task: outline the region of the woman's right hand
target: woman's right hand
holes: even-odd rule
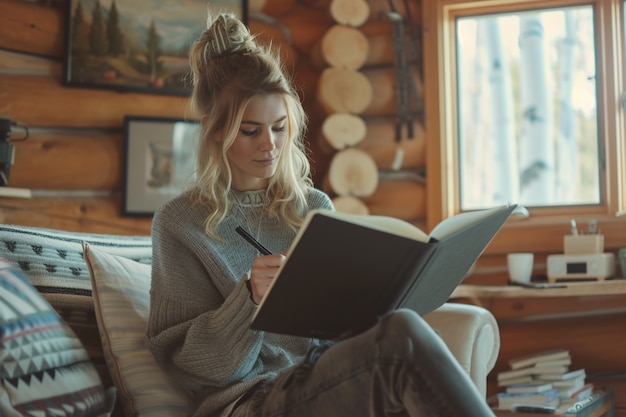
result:
[[[286,258],[283,254],[274,254],[256,257],[250,271],[250,279],[249,281],[252,299],[255,304],[259,304],[267,291],[282,264],[285,262]]]

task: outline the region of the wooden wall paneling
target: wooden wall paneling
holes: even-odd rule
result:
[[[414,221],[419,221],[425,217],[426,213],[426,185],[410,179],[381,179],[378,183],[378,187],[372,195],[362,199],[367,206],[371,214],[390,216],[413,222]]]
[[[279,16],[283,15],[291,10],[297,2],[297,0],[254,0],[248,3],[249,12],[261,12],[268,15],[273,16]]]
[[[308,56],[327,30],[333,23],[326,9],[316,7],[312,7],[305,4],[298,3],[285,14],[280,16],[278,21],[288,29],[293,47],[302,53]]]
[[[394,66],[387,67],[371,67],[365,68],[361,71],[372,87],[373,91],[373,99],[368,107],[361,113],[365,116],[395,115],[397,110],[396,76]],[[417,70],[413,67],[413,78],[418,91],[418,95],[422,97],[422,82]]]
[[[50,76],[61,79],[62,75],[62,65],[58,61],[43,57],[15,52],[11,52],[0,49],[0,74],[19,75],[35,75]]]
[[[422,18],[421,15],[421,5],[422,1],[428,1],[426,0],[408,0],[406,1],[394,1],[393,3],[397,11],[403,15],[408,17],[410,16],[414,22],[421,23]],[[388,0],[367,0],[369,4],[371,12],[369,22],[364,25],[365,27],[369,23],[376,22],[380,23],[385,20],[381,18],[381,14],[390,11]],[[408,11],[405,9],[405,5],[409,7]]]
[[[5,114],[29,126],[82,127],[119,127],[123,125],[124,116],[129,114],[165,117],[185,117],[187,108],[187,97],[136,93],[125,93],[103,89],[72,88],[62,86],[58,79],[41,76],[5,75],[0,73],[0,89],[3,93],[3,99],[0,103],[0,114]]]
[[[44,3],[21,0],[1,0],[0,5],[0,49],[4,49],[61,59],[64,55],[65,1],[49,2]]]
[[[296,63],[298,56],[298,52],[292,47],[291,34],[288,28],[281,24],[279,20],[274,17],[261,13],[249,14],[248,22],[248,26],[251,32],[256,34],[257,38],[262,44],[273,47],[278,51],[282,61],[286,68],[292,73],[296,67]]]
[[[69,196],[49,197],[41,192],[32,199],[6,198],[0,198],[0,222],[6,224],[13,224],[80,232],[120,234],[125,235],[150,235],[151,218],[144,218],[120,217],[121,205],[121,198],[120,194],[99,196],[86,192],[84,198],[76,194],[69,194]]]
[[[28,140],[14,142],[15,150],[15,161],[10,173],[10,186],[41,190],[45,189],[56,190],[75,190],[120,191],[122,182],[123,136],[122,130],[70,129],[30,128]]]
[[[355,146],[358,148],[364,150],[372,156],[380,170],[391,170],[394,164],[399,149],[403,152],[402,162],[394,169],[407,169],[424,167],[426,162],[426,141],[423,127],[419,122],[413,121],[414,138],[409,138],[406,126],[403,126],[399,140],[396,142],[396,118],[393,116],[387,117],[369,117],[365,118],[367,126],[367,132],[364,139]]]

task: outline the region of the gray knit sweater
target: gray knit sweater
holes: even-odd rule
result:
[[[162,207],[154,216],[152,228],[153,250],[151,309],[147,332],[147,343],[159,364],[172,379],[189,391],[191,399],[189,414],[198,417],[228,415],[237,399],[261,381],[272,379],[282,370],[297,363],[315,341],[250,330],[249,323],[256,308],[244,282],[257,251],[234,231],[237,226],[244,227],[274,253],[285,253],[296,234],[279,221],[262,218],[264,192],[233,192],[239,204],[218,227],[217,233],[225,241],[219,242],[204,234],[203,222],[207,215],[207,208],[194,205],[188,193],[175,198]],[[308,197],[309,208],[332,208],[332,203],[327,195],[313,188]]]

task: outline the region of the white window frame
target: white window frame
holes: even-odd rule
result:
[[[602,161],[600,182],[602,200],[600,205],[546,208],[529,208],[529,218],[510,219],[489,248],[491,252],[503,253],[522,250],[558,253],[562,251],[563,235],[568,232],[571,218],[582,224],[592,219],[597,220],[605,237],[605,246],[612,247],[626,246],[626,205],[626,155],[624,114],[622,103],[625,82],[623,0],[422,0],[423,15],[424,95],[426,114],[425,130],[427,143],[427,225],[430,229],[443,219],[459,212],[460,202],[458,197],[457,118],[456,83],[455,21],[457,17],[487,13],[519,11],[534,8],[552,8],[576,5],[594,5],[595,24],[598,35],[596,39],[596,58],[598,86],[598,113],[599,137],[606,139],[600,142],[598,150]]]

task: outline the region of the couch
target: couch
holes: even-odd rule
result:
[[[117,397],[110,415],[116,417],[184,417],[185,395],[169,382],[155,363],[143,344],[143,337],[149,304],[151,245],[150,236],[129,236],[83,233],[14,225],[0,225],[0,257],[15,265],[14,273],[21,272],[41,297],[50,305],[77,340],[106,391],[104,401],[110,410],[112,398]],[[424,318],[437,331],[481,393],[486,396],[486,378],[496,361],[500,345],[497,323],[489,311],[481,307],[448,302]],[[0,378],[0,407],[12,393],[1,385],[7,383]]]

